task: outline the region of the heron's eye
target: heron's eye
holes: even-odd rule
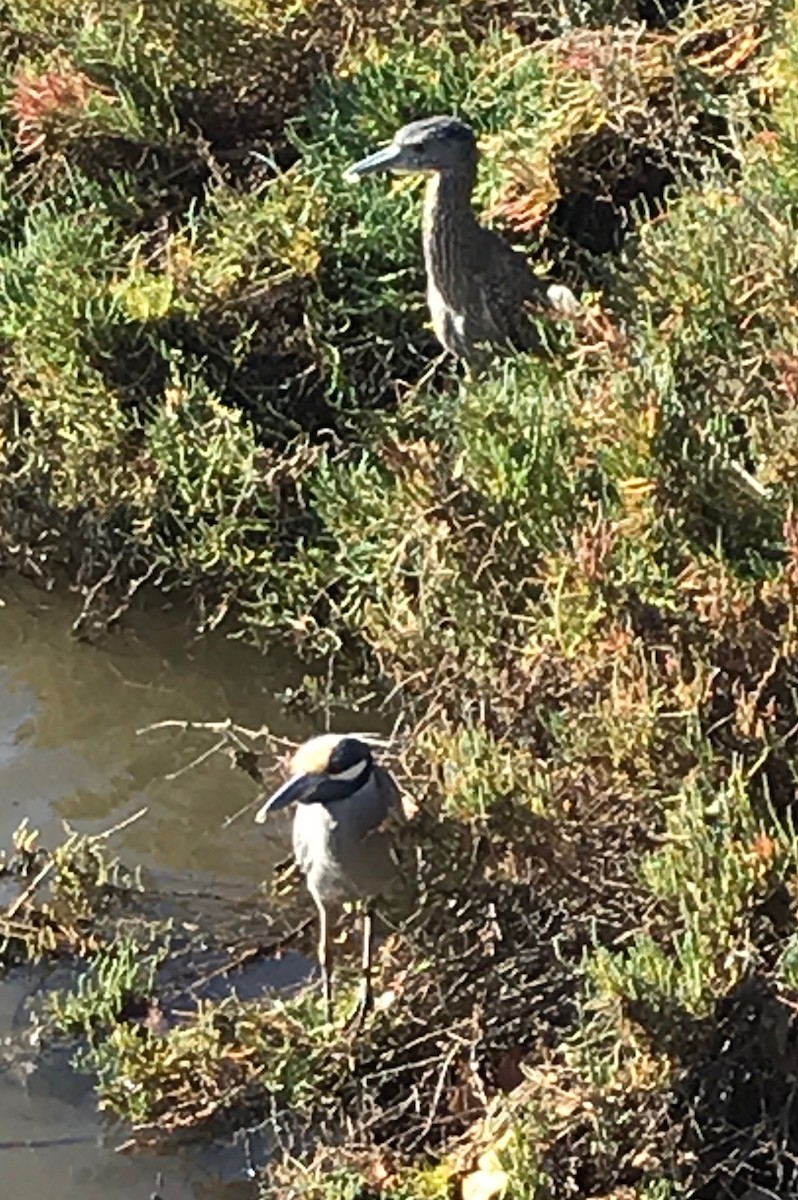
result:
[[[345,737],[337,744],[330,758],[329,767],[329,773],[338,778],[353,779],[360,775],[368,766],[370,759],[370,754],[368,748],[358,740],[350,737]]]

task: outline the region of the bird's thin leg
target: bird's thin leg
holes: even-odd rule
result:
[[[372,975],[373,939],[373,910],[370,904],[365,904],[363,915],[363,938],[360,991],[358,1003],[352,1018],[351,1025],[354,1030],[359,1029],[365,1017],[373,1007]]]
[[[321,901],[317,900],[317,905],[319,913],[319,948],[318,953],[321,976],[325,1015],[328,1023],[332,1023],[333,1017],[332,992],[332,950],[329,932],[329,925],[327,909]]]
[[[370,904],[366,904],[364,908],[363,925],[362,972],[362,989],[361,1006],[365,1014],[373,1007],[372,979],[373,929],[373,910]]]

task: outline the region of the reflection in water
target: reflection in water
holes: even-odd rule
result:
[[[180,615],[151,613],[98,647],[77,642],[67,633],[75,608],[68,601],[6,584],[3,590],[6,603],[0,610],[0,793],[5,798],[0,813],[0,841],[5,842],[23,815],[46,833],[58,834],[63,817],[85,832],[101,831],[147,805],[148,815],[120,836],[119,847],[148,867],[178,872],[211,870],[216,878],[259,880],[264,875],[265,842],[245,818],[223,830],[223,819],[254,798],[252,784],[218,757],[173,781],[164,778],[191,761],[209,743],[207,735],[168,731],[136,736],[141,727],[163,719],[220,720],[228,716],[244,726],[257,727],[264,723],[288,736],[305,737],[306,728],[289,724],[272,695],[297,677],[293,663],[264,657],[220,638],[191,642]]]
[[[127,861],[140,863],[162,877],[213,878],[215,885],[236,884],[249,893],[285,849],[285,842],[264,837],[247,815],[223,829],[224,818],[255,799],[253,784],[218,757],[171,781],[167,779],[209,745],[206,737],[181,733],[135,734],[143,726],[162,719],[219,720],[228,717],[247,727],[268,724],[274,731],[300,740],[311,731],[288,721],[272,694],[298,679],[295,665],[276,656],[265,658],[220,638],[192,642],[180,615],[155,613],[134,620],[99,648],[77,642],[68,635],[77,603],[0,579],[0,801],[0,845],[5,845],[23,817],[42,832],[45,844],[60,836],[63,818],[88,834],[109,828],[146,805],[148,814],[115,837],[112,845]],[[29,979],[0,981],[0,1167],[4,1178],[3,1194],[33,1200],[106,1200],[110,1197],[147,1200],[156,1192],[164,1200],[223,1200],[253,1195],[253,1185],[215,1183],[223,1160],[130,1158],[114,1152],[119,1137],[104,1145],[87,1082],[58,1064],[31,1066],[24,1053],[25,1023],[15,1019],[31,983]],[[231,1174],[241,1178],[246,1156],[239,1144],[226,1154]]]

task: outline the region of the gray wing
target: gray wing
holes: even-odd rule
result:
[[[491,230],[483,229],[480,250],[480,261],[484,264],[475,281],[480,294],[479,313],[475,324],[479,326],[470,331],[475,341],[486,339],[499,344],[508,344],[520,350],[539,350],[543,348],[540,336],[530,318],[530,311],[547,312],[553,315],[574,316],[578,308],[577,300],[566,286],[551,284],[534,273],[525,258]]]
[[[392,845],[393,841],[391,825],[401,813],[399,789],[389,772],[381,767],[375,766],[373,777],[367,786],[355,798],[357,802],[341,811],[338,822],[339,844],[349,877],[355,882],[358,890],[367,895],[376,895],[391,889],[396,883],[398,872]]]
[[[374,770],[377,789],[380,795],[385,817],[396,811],[401,817],[402,812],[399,788],[390,772],[380,766],[375,766]]]

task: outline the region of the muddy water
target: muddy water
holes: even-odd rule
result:
[[[126,861],[141,863],[161,880],[197,886],[208,881],[242,895],[252,894],[286,844],[264,836],[247,815],[224,827],[225,818],[253,799],[255,786],[218,757],[185,774],[169,779],[209,745],[207,736],[174,732],[136,733],[145,725],[172,718],[196,721],[230,718],[253,729],[266,722],[274,731],[298,739],[311,730],[288,718],[274,694],[297,682],[301,672],[284,656],[262,657],[222,638],[192,640],[183,615],[151,611],[129,620],[124,630],[99,647],[76,642],[68,633],[78,605],[70,595],[55,597],[0,577],[0,846],[25,816],[50,844],[62,833],[64,819],[81,832],[105,831],[146,806],[146,815],[114,836],[112,845]],[[30,1056],[20,1054],[18,1067],[0,1069],[0,1171],[7,1200],[107,1200],[111,1197],[218,1200],[255,1194],[246,1180],[247,1155],[242,1145],[181,1159],[128,1158],[113,1149],[122,1138],[101,1127],[87,1083],[59,1062],[30,1067]],[[28,977],[0,982],[0,1036],[6,1051],[0,1063],[14,1059],[15,1042],[25,1042],[24,1001],[32,983]]]

